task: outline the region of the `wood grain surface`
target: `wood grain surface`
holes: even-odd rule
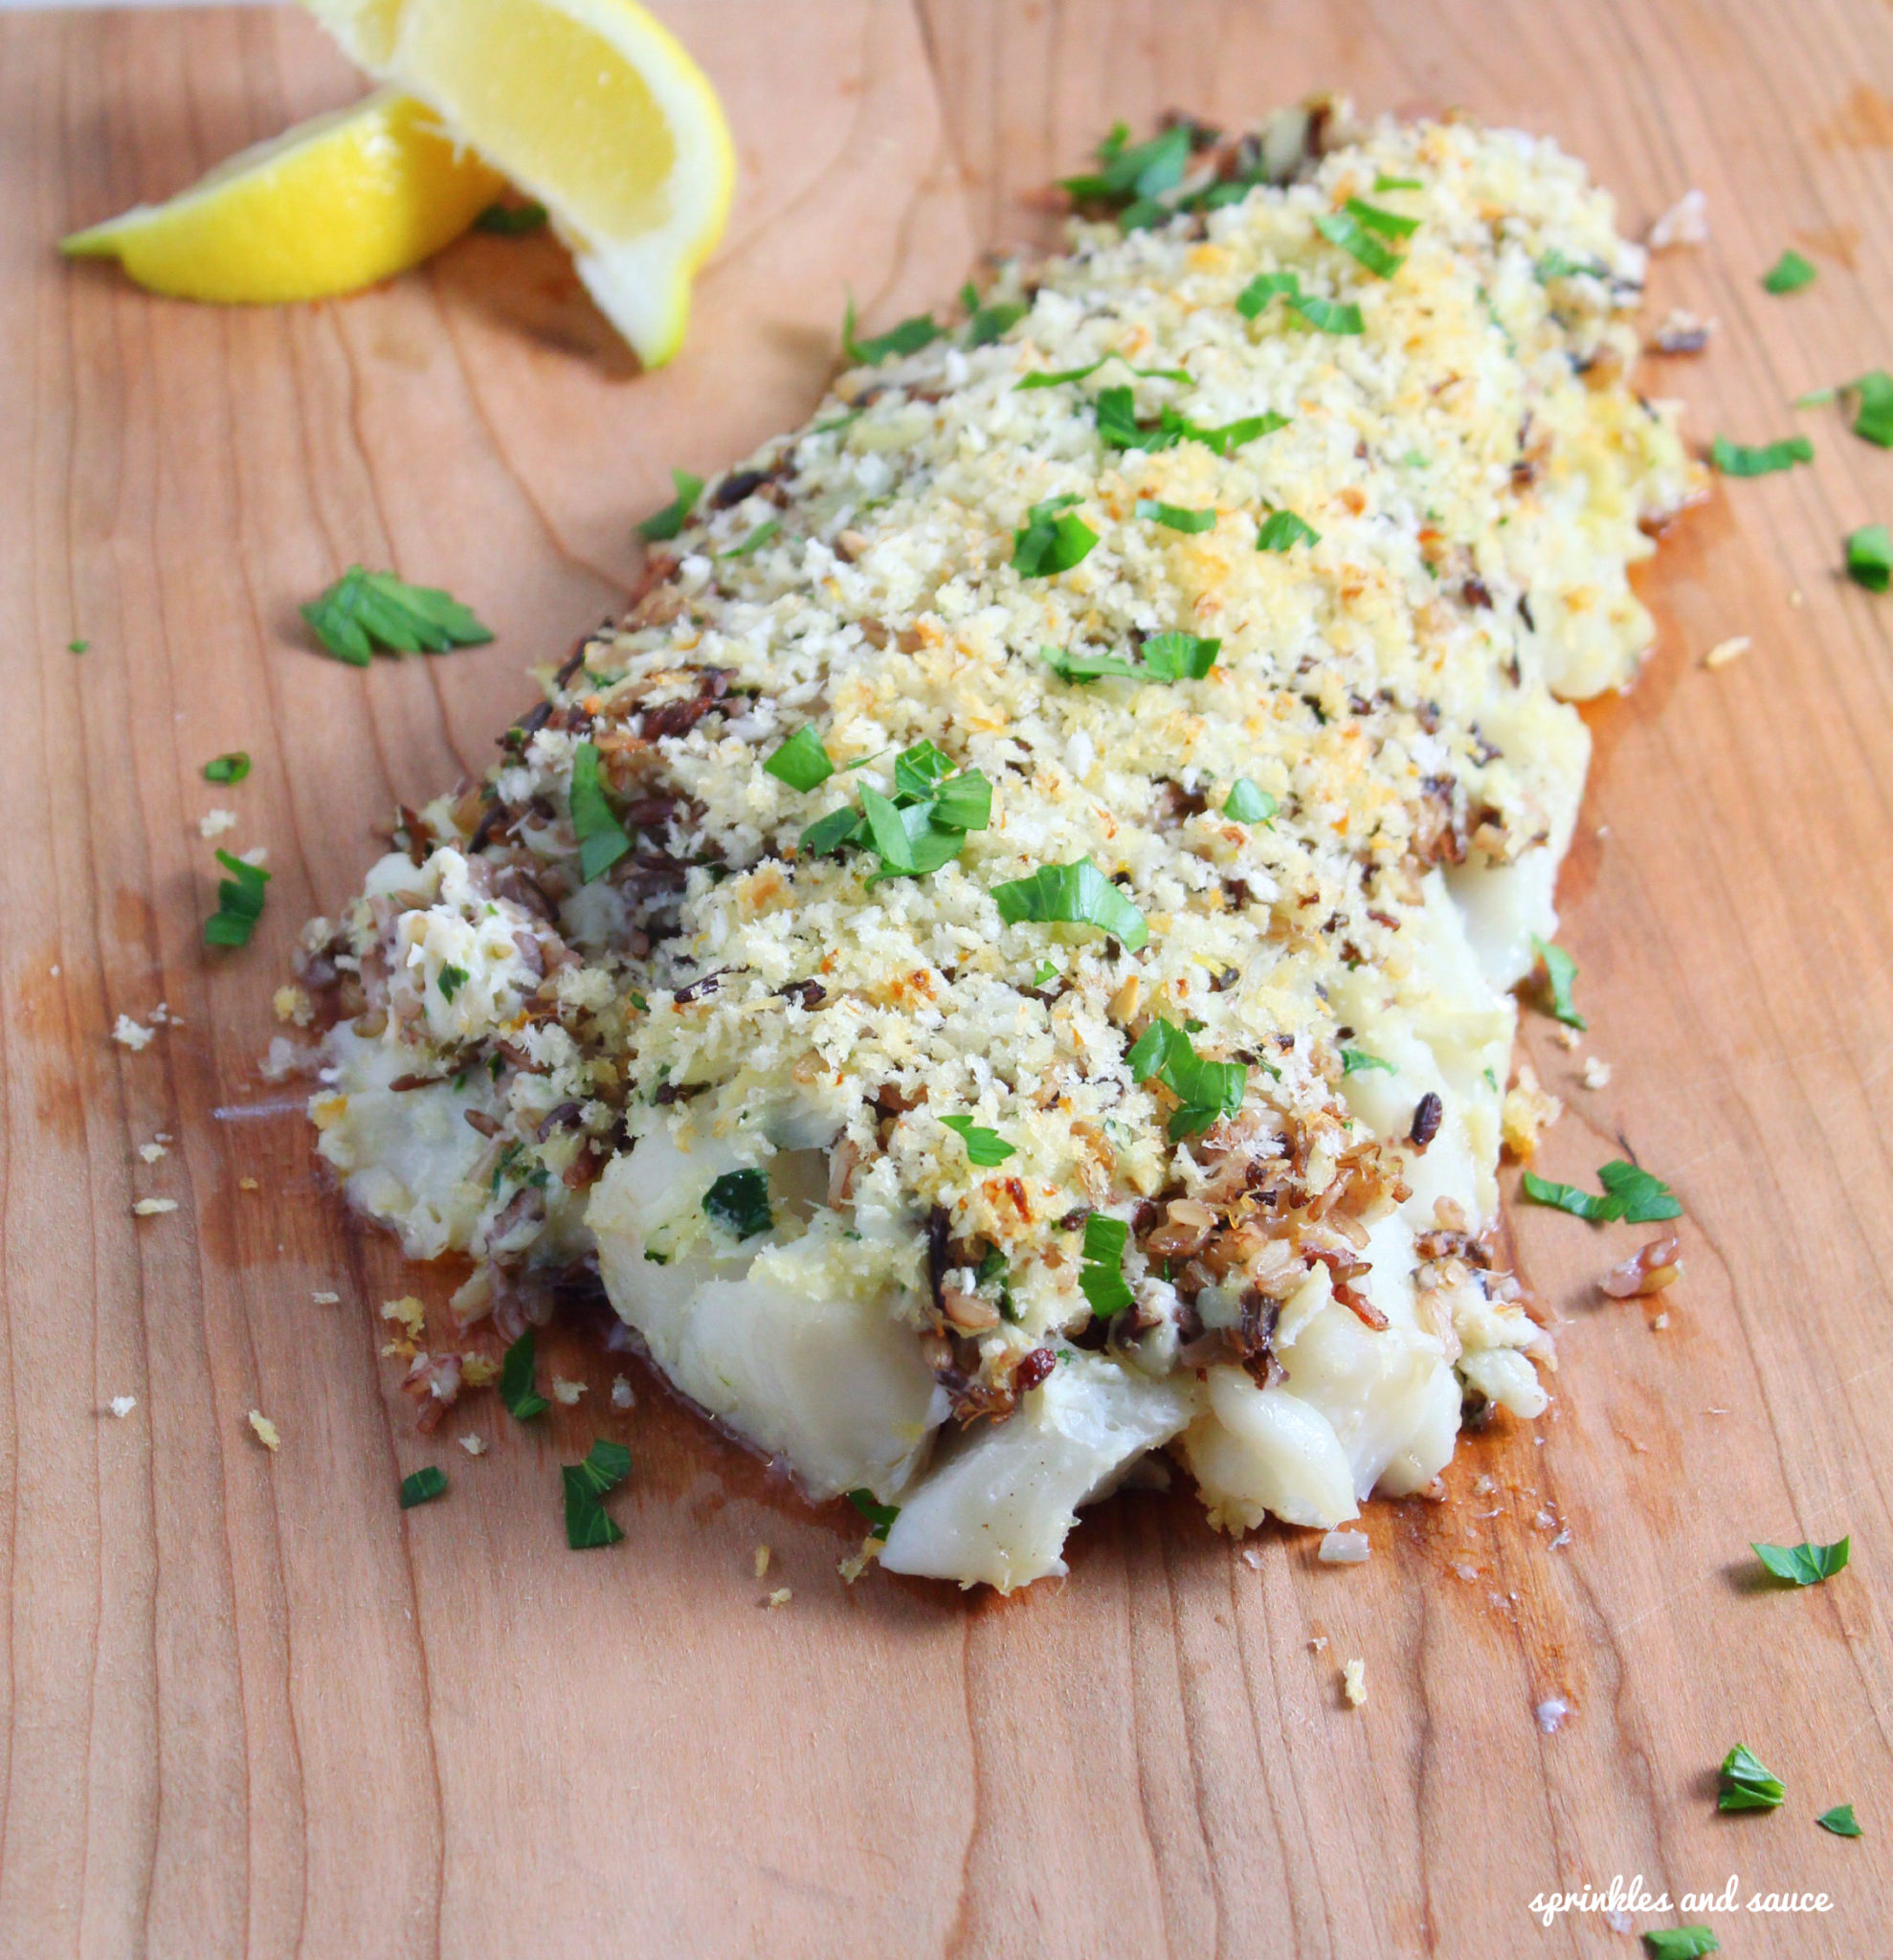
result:
[[[1893,458],[1790,398],[1887,361],[1893,273],[1893,41],[1869,0],[1013,5],[1002,0],[679,0],[668,11],[723,89],[743,152],[740,205],[680,362],[646,378],[620,356],[550,240],[467,239],[424,272],[341,304],[231,313],[159,301],[50,250],[61,232],[149,197],[359,85],[301,16],[273,11],[0,18],[0,786],[17,847],[0,858],[0,1953],[7,1955],[1622,1955],[1675,1913],[1532,1915],[1534,1896],[1640,1874],[1650,1892],[1826,1893],[1827,1913],[1704,1912],[1730,1955],[1893,1952],[1893,1673],[1885,1619],[1893,1465],[1893,607],[1838,575],[1842,534],[1893,514]],[[1599,1303],[1594,1277],[1645,1234],[1523,1208],[1514,1222],[1526,1274],[1565,1317],[1551,1413],[1465,1441],[1444,1504],[1375,1504],[1365,1569],[1322,1569],[1309,1533],[1219,1540],[1186,1495],[1127,1494],[1074,1536],[1071,1579],[1007,1599],[835,1570],[859,1530],[795,1499],[632,1371],[637,1408],[610,1408],[614,1360],[570,1332],[545,1352],[590,1393],[528,1432],[479,1395],[424,1437],[381,1349],[384,1299],[452,1288],[353,1225],[316,1171],[297,1085],[263,1080],[273,993],[301,918],[345,901],[392,807],[481,768],[539,663],[618,601],[670,463],[716,467],[807,411],[829,370],[845,283],[877,326],[953,290],[980,249],[1048,234],[1040,188],[1109,124],[1178,104],[1231,122],[1320,86],[1377,110],[1454,106],[1553,134],[1590,160],[1636,230],[1691,184],[1708,192],[1714,243],[1657,259],[1650,301],[1717,317],[1705,358],[1651,362],[1645,386],[1688,399],[1697,435],[1814,435],[1815,467],[1731,485],[1677,527],[1646,582],[1663,640],[1636,694],[1596,710],[1593,787],[1562,897],[1604,1089],[1528,1015],[1525,1045],[1570,1108],[1542,1168],[1579,1178],[1628,1144],[1684,1196],[1685,1280],[1653,1304]],[[493,647],[352,672],[311,652],[295,608],[355,559],[451,588],[500,630]],[[216,875],[197,819],[217,805],[271,855],[270,910],[248,951],[207,958],[197,937]],[[598,1435],[631,1444],[621,1546],[578,1556],[564,1546],[557,1472]],[[1805,1593],[1760,1586],[1747,1543],[1850,1533],[1852,1570]],[[1718,1817],[1713,1768],[1739,1738],[1787,1781],[1780,1812]],[[1821,269],[1810,292],[1771,299],[1757,276],[1791,242]],[[109,1036],[163,1000],[179,1019],[138,1055]],[[448,1498],[402,1514],[399,1478],[440,1461]],[[202,782],[203,761],[240,746],[256,767],[234,789]],[[1849,1799],[1868,1835],[1844,1843],[1812,1820]],[[1340,1697],[1349,1657],[1366,1661],[1367,1705]],[[1753,650],[1716,671],[1701,656],[1734,634]],[[248,1430],[252,1407],[281,1429],[275,1457]]]

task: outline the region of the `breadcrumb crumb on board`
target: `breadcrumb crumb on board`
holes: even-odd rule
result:
[[[259,1411],[254,1408],[249,1411],[247,1419],[251,1429],[263,1447],[273,1454],[280,1449],[280,1435],[275,1422]]]

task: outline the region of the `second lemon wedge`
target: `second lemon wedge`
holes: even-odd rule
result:
[[[384,89],[345,109],[322,116],[229,158],[189,189],[159,206],[142,206],[62,241],[67,256],[117,257],[137,283],[166,295],[208,301],[271,303],[313,299],[353,291],[412,266],[457,235],[504,186],[501,174],[445,136],[434,112],[393,89]]]
[[[447,127],[548,209],[590,292],[649,368],[675,355],[687,323],[691,278],[721,235],[734,183],[734,152],[722,109],[707,79],[677,40],[634,0],[306,0],[311,10],[360,64],[430,105]]]

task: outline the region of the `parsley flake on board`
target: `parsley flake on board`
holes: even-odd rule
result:
[[[805,725],[782,744],[763,764],[764,769],[791,789],[806,793],[829,779],[835,771],[813,724]]]
[[[1180,122],[1142,143],[1129,145],[1125,125],[1117,122],[1095,153],[1101,169],[1060,180],[1061,186],[1077,203],[1110,202],[1120,204],[1124,220],[1153,221],[1142,207],[1156,206],[1156,215],[1168,215],[1167,210],[1155,201],[1182,183],[1191,150],[1191,132],[1189,123]]]
[[[1301,542],[1312,546],[1320,542],[1320,534],[1294,511],[1283,508],[1271,511],[1258,526],[1255,549],[1283,554]]]
[[[1884,370],[1873,370],[1848,385],[1844,391],[1853,397],[1855,412],[1853,433],[1882,447],[1893,447],[1893,377]]]
[[[1533,935],[1531,943],[1545,966],[1553,1017],[1562,1023],[1580,1031],[1588,1031],[1587,1023],[1574,1005],[1572,990],[1578,971],[1577,964],[1570,954],[1557,946]]]
[[[91,643],[88,639],[80,638],[73,638],[67,642],[67,652],[76,655],[82,655],[88,651]]]
[[[404,1510],[432,1501],[442,1495],[447,1487],[446,1474],[436,1466],[430,1465],[418,1470],[402,1481],[399,1489],[399,1505]]]
[[[1813,284],[1817,277],[1816,268],[1807,258],[1791,249],[1785,249],[1774,265],[1764,277],[1761,282],[1765,290],[1773,296],[1791,294]]]
[[[943,331],[928,313],[912,316],[882,334],[860,341],[856,335],[857,318],[852,293],[847,296],[842,335],[842,351],[852,366],[876,366],[891,356],[903,356],[920,350],[940,337]]]
[[[457,993],[467,982],[470,977],[468,970],[453,963],[444,963],[438,970],[435,983],[442,997],[451,1004]]]
[[[1006,924],[1061,924],[1093,925],[1113,935],[1130,951],[1141,950],[1148,942],[1148,928],[1142,912],[1087,857],[1069,864],[1042,865],[1024,878],[993,886],[991,892]]]
[[[251,771],[251,759],[247,752],[234,751],[214,758],[203,766],[202,774],[205,780],[221,784],[235,784],[245,779]]]
[[[1136,515],[1141,519],[1152,521],[1176,531],[1191,534],[1200,534],[1214,529],[1218,515],[1214,508],[1192,509],[1155,500],[1139,499],[1135,504]]]
[[[769,1230],[773,1222],[767,1179],[762,1169],[746,1169],[723,1174],[711,1184],[701,1204],[704,1214],[742,1241]]]
[[[271,876],[268,872],[219,848],[214,856],[231,876],[218,882],[218,910],[204,923],[203,937],[208,945],[230,947],[247,946],[264,907],[266,887]]]
[[[582,881],[590,882],[632,850],[631,839],[611,808],[599,782],[599,752],[590,741],[574,744],[569,796],[569,807],[574,835],[579,846]]]
[[[1780,1780],[1760,1762],[1745,1745],[1737,1743],[1720,1765],[1717,1809],[1723,1813],[1779,1808],[1785,1797],[1785,1789]]]
[[[1832,1807],[1815,1819],[1818,1826],[1837,1836],[1849,1838],[1858,1838],[1863,1835],[1861,1827],[1856,1819],[1852,1804],[1846,1803]]]
[[[1573,1186],[1546,1180],[1527,1169],[1522,1180],[1523,1193],[1529,1201],[1557,1209],[1592,1223],[1621,1220],[1636,1223],[1657,1222],[1680,1216],[1681,1206],[1669,1188],[1652,1174],[1619,1159],[1601,1166],[1597,1173],[1604,1190],[1602,1195],[1592,1195]]]
[[[1278,801],[1271,793],[1261,790],[1246,777],[1238,777],[1233,785],[1222,806],[1223,813],[1237,821],[1269,823],[1279,809]]]
[[[1749,478],[1787,470],[1798,462],[1812,461],[1814,454],[1812,443],[1806,435],[1798,434],[1760,446],[1738,445],[1718,434],[1711,446],[1711,461],[1718,472],[1731,477]]]
[[[1752,1542],[1751,1548],[1767,1570],[1775,1577],[1802,1588],[1816,1584],[1843,1570],[1850,1561],[1850,1536],[1844,1536],[1839,1540],[1826,1546],[1806,1542],[1791,1547]]]
[[[502,1359],[500,1380],[500,1390],[502,1402],[512,1415],[523,1423],[546,1412],[549,1405],[535,1390],[536,1342],[535,1331],[529,1328],[508,1347]]]
[[[1389,278],[1398,272],[1403,262],[1401,256],[1380,241],[1352,210],[1345,209],[1341,212],[1319,214],[1315,221],[1317,230],[1329,242],[1347,253],[1376,278]]]
[[[1367,1071],[1381,1071],[1392,1074],[1398,1073],[1395,1064],[1370,1053],[1350,1047],[1344,1047],[1341,1051],[1344,1077]]]
[[[1719,1941],[1711,1929],[1701,1925],[1668,1929],[1648,1929],[1639,1935],[1653,1960],[1700,1960],[1720,1950]]]
[[[861,1487],[845,1492],[846,1499],[868,1523],[870,1527],[868,1536],[871,1541],[884,1542],[901,1512],[901,1506],[880,1503],[869,1488]]]
[[[561,1465],[568,1543],[571,1549],[598,1548],[623,1539],[623,1531],[603,1508],[602,1499],[625,1481],[631,1471],[631,1455],[623,1444],[596,1438],[585,1459],[575,1465]]]
[[[299,609],[324,650],[346,664],[367,667],[375,651],[434,653],[491,641],[495,635],[471,611],[443,590],[407,584],[390,572],[368,572],[358,565],[352,567],[313,602]]]
[[[665,542],[676,538],[691,516],[704,486],[703,480],[686,471],[673,467],[670,472],[676,494],[671,502],[654,513],[635,526],[636,534],[647,542]]]
[[[1893,538],[1884,524],[1872,524],[1857,528],[1845,541],[1847,572],[1855,582],[1877,593],[1886,592],[1893,578]]]
[[[1006,1141],[994,1130],[975,1125],[970,1117],[963,1114],[942,1116],[942,1124],[954,1130],[965,1143],[969,1163],[977,1168],[992,1168],[1015,1154],[1015,1147]]]
[[[530,234],[544,229],[549,220],[546,205],[534,201],[514,205],[496,203],[489,206],[474,219],[473,229],[485,234],[503,236],[519,236]]]
[[[1136,1081],[1160,1080],[1178,1100],[1180,1106],[1169,1118],[1169,1133],[1172,1142],[1207,1130],[1221,1117],[1238,1114],[1246,1086],[1247,1069],[1242,1063],[1213,1061],[1196,1056],[1188,1032],[1158,1016],[1126,1053],[1125,1060]]]
[[[1075,493],[1068,493],[1037,502],[1029,511],[1026,524],[1015,532],[1012,566],[1023,577],[1049,576],[1071,569],[1083,560],[1099,541],[1098,533],[1069,511],[1083,500]]]
[[[1133,1303],[1133,1293],[1123,1272],[1123,1260],[1128,1238],[1128,1223],[1094,1212],[1085,1221],[1080,1286],[1096,1318],[1107,1320]]]

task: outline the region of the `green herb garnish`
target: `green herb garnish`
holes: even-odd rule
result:
[[[851,366],[876,366],[891,356],[904,356],[922,349],[941,336],[942,330],[928,313],[912,316],[882,334],[860,341],[856,334],[857,316],[852,292],[847,296],[842,335],[842,351]]]
[[[1109,447],[1128,450],[1160,451],[1190,440],[1201,442],[1220,457],[1227,457],[1235,449],[1286,425],[1287,418],[1271,412],[1214,427],[1197,424],[1169,405],[1163,407],[1156,423],[1147,426],[1137,421],[1132,391],[1127,386],[1100,390],[1095,406],[1099,436]]]
[[[548,221],[546,207],[535,201],[517,205],[492,204],[474,219],[473,229],[482,233],[503,236],[517,236],[529,234],[545,228]]]
[[[1621,1220],[1634,1223],[1658,1222],[1681,1215],[1681,1202],[1661,1180],[1633,1165],[1616,1159],[1600,1167],[1597,1175],[1604,1190],[1602,1195],[1592,1195],[1573,1186],[1545,1180],[1527,1169],[1522,1180],[1523,1194],[1532,1202],[1555,1208],[1592,1223]]]
[[[1854,397],[1855,414],[1853,433],[1882,447],[1893,446],[1893,377],[1884,370],[1873,370],[1849,385],[1846,391]]]
[[[432,1501],[442,1495],[447,1487],[447,1475],[436,1466],[430,1465],[418,1470],[403,1480],[399,1487],[399,1505],[404,1510]]]
[[[772,516],[763,520],[737,545],[717,554],[720,560],[731,560],[750,556],[777,535],[781,528],[780,520]]]
[[[1165,380],[1188,385],[1192,379],[1187,369],[1146,368],[1135,367],[1120,354],[1110,353],[1080,368],[1051,371],[1036,371],[1026,376],[1015,384],[1014,391],[1036,390],[1084,380],[1114,360],[1122,362],[1132,374],[1141,378]]]
[[[992,302],[982,305],[977,291],[969,281],[963,286],[960,296],[961,303],[968,317],[962,345],[969,350],[994,344],[1030,310],[1025,304],[1014,301]]]
[[[376,648],[391,652],[434,652],[489,642],[495,635],[474,613],[443,590],[410,585],[389,572],[369,572],[354,565],[315,601],[300,610],[324,650],[352,666],[367,666]]]
[[[1246,777],[1238,777],[1233,785],[1222,806],[1223,813],[1237,821],[1248,823],[1271,822],[1279,807],[1277,800],[1271,793],[1261,790]]]
[[[1086,1219],[1080,1280],[1080,1288],[1096,1318],[1108,1320],[1133,1302],[1134,1295],[1123,1272],[1123,1260],[1128,1238],[1128,1223],[1095,1212]]]
[[[1292,271],[1261,273],[1246,284],[1235,301],[1236,309],[1244,320],[1254,320],[1263,312],[1272,299],[1278,296],[1293,299],[1300,294],[1299,275]]]
[[[1320,534],[1295,512],[1284,508],[1272,511],[1260,523],[1256,540],[1257,550],[1284,553],[1301,542],[1312,546],[1320,542]]]
[[[1347,252],[1373,276],[1384,278],[1392,278],[1403,264],[1402,257],[1380,241],[1350,208],[1340,212],[1318,215],[1315,221],[1317,230],[1332,244]]]
[[[268,872],[219,848],[214,856],[230,876],[218,883],[218,910],[204,923],[203,937],[208,945],[231,947],[248,945],[264,906],[265,889],[271,876]]]
[[[1893,580],[1893,538],[1884,524],[1871,524],[1856,529],[1846,539],[1846,569],[1855,582],[1875,592],[1884,593]]]
[[[1196,1056],[1188,1032],[1158,1016],[1126,1053],[1126,1061],[1136,1081],[1160,1080],[1178,1100],[1180,1106],[1169,1118],[1169,1132],[1172,1142],[1209,1129],[1221,1117],[1238,1114],[1246,1086],[1247,1068],[1240,1063],[1213,1061]]]
[[[965,1144],[969,1161],[973,1167],[991,1168],[1015,1155],[1015,1147],[1006,1141],[994,1130],[975,1125],[970,1117],[961,1114],[942,1116],[941,1122],[961,1136]]]
[[[845,1492],[847,1500],[870,1525],[868,1536],[871,1541],[884,1542],[900,1514],[901,1506],[880,1503],[869,1488],[861,1487]]]
[[[91,644],[89,640],[82,638],[75,638],[68,641],[66,650],[73,655],[81,655],[87,652]]]
[[[1037,502],[1030,509],[1026,525],[1015,532],[1013,567],[1024,577],[1047,576],[1067,571],[1081,562],[1098,543],[1098,534],[1080,519],[1069,514],[1070,508],[1083,501],[1076,494],[1068,493]]]
[[[1101,170],[1061,180],[1061,187],[1078,202],[1116,202],[1123,206],[1122,218],[1147,218],[1139,207],[1152,205],[1162,194],[1176,188],[1186,171],[1191,147],[1191,129],[1181,122],[1140,144],[1128,145],[1125,126],[1119,122],[1096,151]]]
[[[845,805],[807,827],[797,848],[811,856],[825,856],[849,847],[872,850],[881,860],[876,877],[926,876],[961,854],[968,832],[990,827],[991,784],[978,768],[954,771],[951,759],[927,740],[902,752],[896,760],[894,796],[864,785],[858,805]]]
[[[569,794],[569,809],[575,838],[579,843],[582,881],[591,882],[632,849],[632,840],[611,808],[600,784],[600,757],[595,746],[587,740],[574,744]]]
[[[449,963],[442,965],[436,976],[436,986],[443,998],[450,1003],[461,987],[465,985],[470,977],[468,970],[457,965]]]
[[[1135,506],[1136,515],[1180,532],[1197,535],[1214,529],[1218,515],[1214,508],[1191,509],[1158,501],[1139,499]]]
[[[1840,1540],[1824,1546],[1807,1542],[1791,1547],[1755,1543],[1750,1547],[1769,1572],[1798,1587],[1805,1587],[1821,1582],[1844,1570],[1850,1561],[1850,1536],[1843,1536]]]
[[[1638,1935],[1654,1960],[1697,1960],[1720,1950],[1719,1941],[1707,1927],[1691,1926],[1670,1929],[1649,1929]]]
[[[1360,335],[1364,330],[1363,318],[1357,305],[1302,292],[1298,274],[1291,271],[1258,275],[1244,287],[1235,302],[1239,315],[1251,321],[1258,317],[1275,296],[1284,297],[1292,312],[1316,330],[1338,335]]]
[[[214,758],[203,766],[202,773],[205,780],[221,784],[235,784],[245,779],[251,771],[251,759],[247,752],[234,751]]]
[[[1574,1005],[1572,988],[1579,969],[1571,954],[1533,934],[1531,943],[1546,967],[1553,1016],[1559,1021],[1579,1031],[1587,1031],[1587,1023]]]
[[[1599,260],[1575,260],[1554,247],[1545,252],[1534,264],[1534,276],[1540,284],[1548,284],[1556,279],[1584,276],[1605,278],[1609,278],[1609,268]]]
[[[1069,654],[1051,646],[1043,646],[1040,650],[1041,656],[1060,679],[1075,684],[1084,684],[1102,678],[1147,679],[1151,678],[1143,666],[1118,657],[1105,655]]]
[[[1341,1051],[1344,1077],[1366,1071],[1380,1071],[1392,1074],[1398,1074],[1394,1063],[1365,1051],[1350,1047],[1344,1047]]]
[[[1849,1838],[1858,1838],[1863,1835],[1862,1829],[1856,1819],[1852,1804],[1848,1803],[1832,1807],[1815,1819],[1818,1826],[1837,1836]]]
[[[1791,249],[1785,249],[1773,267],[1762,278],[1764,289],[1771,295],[1784,295],[1793,293],[1814,283],[1817,277],[1816,268],[1807,258]]]
[[[565,1495],[566,1526],[568,1547],[573,1549],[597,1548],[618,1541],[625,1534],[603,1508],[602,1499],[625,1481],[630,1473],[632,1460],[628,1448],[616,1442],[597,1438],[583,1462],[561,1467]]]
[[[1720,1792],[1717,1804],[1718,1811],[1730,1812],[1776,1808],[1784,1801],[1784,1785],[1753,1754],[1746,1746],[1738,1743],[1730,1750],[1719,1769]]]
[[[1425,189],[1424,181],[1416,178],[1400,178],[1378,172],[1371,188],[1375,194],[1390,191],[1415,191]]]
[[[1022,923],[1089,924],[1114,935],[1129,951],[1141,950],[1148,942],[1148,927],[1140,910],[1087,857],[1067,865],[1041,865],[1029,876],[992,887],[991,893],[1004,922],[1014,924]]]
[[[813,724],[805,724],[776,749],[763,764],[764,769],[792,789],[805,793],[816,788],[835,773],[834,767]]]
[[[1419,219],[1385,211],[1365,202],[1356,196],[1347,199],[1345,210],[1367,228],[1387,237],[1403,240],[1411,236],[1420,223]]]
[[[1221,645],[1220,639],[1173,630],[1152,635],[1144,641],[1141,650],[1146,668],[1153,678],[1166,682],[1174,682],[1186,679],[1202,679],[1214,664]]]
[[[1798,434],[1760,446],[1738,445],[1718,434],[1712,442],[1711,458],[1714,468],[1720,473],[1734,477],[1748,478],[1787,470],[1798,462],[1812,461],[1814,454],[1812,443],[1806,435]]]
[[[636,525],[636,535],[648,542],[662,542],[675,539],[690,517],[704,487],[703,480],[686,471],[673,467],[670,472],[676,493],[672,501]]]
[[[769,1230],[773,1222],[766,1174],[756,1168],[724,1173],[711,1184],[702,1202],[702,1210],[715,1222],[742,1241]]]
[[[502,1361],[499,1386],[502,1402],[512,1415],[523,1423],[546,1412],[550,1405],[535,1389],[536,1339],[534,1330],[529,1328],[506,1348]]]

